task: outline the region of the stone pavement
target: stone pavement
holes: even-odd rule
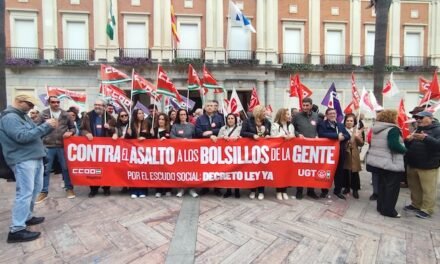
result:
[[[350,197],[345,201],[333,197],[317,201],[306,198],[300,201],[294,200],[276,201],[273,188],[267,191],[265,201],[251,200],[247,197],[247,191],[242,191],[242,199],[229,198],[225,199],[209,195],[195,199],[187,196],[183,199],[172,197],[156,198],[152,195],[142,199],[134,199],[119,193],[120,188],[112,188],[112,195],[106,198],[101,194],[92,199],[87,198],[88,187],[76,187],[77,198],[71,200],[64,198],[64,193],[60,186],[61,180],[59,175],[52,175],[51,187],[48,200],[36,206],[36,215],[47,217],[43,224],[30,228],[43,232],[41,238],[32,242],[13,244],[5,243],[10,222],[10,209],[13,201],[15,185],[0,179],[0,263],[235,263],[424,263],[437,263],[440,259],[440,213],[435,214],[433,218],[422,220],[400,209],[409,202],[409,189],[402,189],[397,207],[402,215],[401,219],[387,218],[379,215],[375,209],[376,204],[368,200],[371,190],[369,173],[361,173],[362,187],[359,201]]]

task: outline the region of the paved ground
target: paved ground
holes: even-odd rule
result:
[[[50,198],[36,207],[36,215],[46,216],[46,222],[31,229],[43,232],[42,237],[36,241],[18,244],[7,244],[6,240],[10,218],[10,210],[14,193],[15,184],[0,180],[0,263],[203,263],[398,263],[437,263],[440,259],[440,212],[428,220],[422,220],[400,210],[409,200],[409,189],[402,189],[397,207],[402,214],[401,220],[381,217],[375,210],[375,203],[368,200],[371,190],[369,183],[369,174],[362,174],[363,189],[358,200],[348,197],[347,201],[332,198],[316,201],[310,199],[281,201],[275,199],[273,190],[268,190],[265,201],[249,200],[244,190],[241,199],[230,198],[226,199],[210,196],[195,199],[188,197],[181,199],[175,197],[155,198],[151,195],[144,199],[133,200],[127,195],[121,195],[115,187],[110,197],[98,196],[92,199],[87,198],[88,187],[77,187],[77,199],[64,199],[64,193],[60,187],[61,181],[58,175],[52,175]]]

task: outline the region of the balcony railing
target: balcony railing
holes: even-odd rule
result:
[[[327,54],[321,56],[321,64],[350,64],[350,56],[343,55]]]
[[[235,60],[254,60],[255,58],[255,52],[254,52],[250,50],[228,50],[227,54],[228,56],[228,60],[234,59]]]
[[[374,55],[365,55],[364,57],[363,55],[362,65],[373,65],[374,61]]]
[[[287,63],[302,64],[309,63],[309,57],[307,54],[295,53],[280,53],[279,55],[280,63],[282,64]]]
[[[43,54],[41,49],[37,48],[17,47],[8,47],[10,48],[6,48],[6,58],[9,59],[43,59]]]
[[[175,58],[179,58],[194,59],[203,59],[203,50],[199,49],[176,49],[175,52]]]
[[[66,60],[79,61],[93,61],[94,59],[94,50],[90,49],[58,49],[57,48],[56,53],[58,59]]]
[[[427,66],[428,64],[428,59],[427,57],[417,56],[405,56],[401,59],[403,59],[403,66]]]
[[[149,49],[137,48],[120,48],[119,51],[119,57],[122,58],[148,58],[150,57],[150,53]]]

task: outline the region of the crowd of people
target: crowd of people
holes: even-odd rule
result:
[[[131,112],[123,110],[118,112],[102,98],[96,100],[91,111],[80,114],[78,108],[72,107],[66,111],[60,108],[60,98],[53,96],[48,97],[48,108],[40,112],[33,109],[37,102],[32,96],[22,94],[16,96],[12,105],[2,112],[0,123],[0,133],[3,151],[6,161],[15,174],[17,189],[15,202],[12,211],[12,222],[7,242],[29,241],[38,238],[40,233],[27,230],[27,226],[38,224],[44,222],[44,217],[33,217],[33,208],[35,203],[41,203],[48,198],[50,178],[55,159],[59,163],[67,198],[71,199],[75,198],[74,188],[70,180],[63,149],[63,139],[74,136],[82,136],[92,141],[94,137],[110,137],[116,140],[120,138],[143,140],[156,139],[160,140],[175,139],[208,138],[215,142],[220,139],[234,141],[246,138],[257,140],[267,137],[279,137],[290,140],[296,137],[303,138],[327,138],[339,141],[340,147],[339,160],[334,178],[334,196],[346,200],[347,194],[352,193],[353,198],[358,199],[361,186],[359,173],[362,169],[360,154],[365,142],[369,142],[369,148],[366,158],[366,169],[372,173],[373,193],[369,200],[377,200],[377,211],[384,216],[393,217],[401,217],[395,208],[400,188],[400,182],[406,178],[411,192],[411,204],[405,206],[404,210],[414,212],[418,218],[428,218],[434,213],[438,172],[440,164],[440,125],[430,112],[426,112],[423,108],[412,113],[415,120],[410,137],[404,138],[397,124],[397,112],[393,110],[384,110],[378,113],[372,128],[367,132],[363,122],[355,114],[347,114],[342,123],[338,123],[336,109],[328,108],[324,115],[318,111],[311,98],[304,98],[301,105],[301,111],[292,111],[282,107],[272,119],[263,106],[257,106],[247,116],[224,115],[218,111],[218,103],[214,100],[205,102],[204,109],[197,109],[191,114],[185,109],[172,110],[167,113],[160,113],[154,103],[148,107],[149,114],[140,109],[136,109]],[[148,195],[148,188],[123,187],[121,192],[129,194],[133,198],[142,198]],[[193,197],[206,194],[210,191],[207,187],[200,190],[189,188],[176,190],[176,197],[182,197],[186,191]],[[214,194],[226,198],[231,197],[233,191],[236,198],[240,198],[240,189],[226,189],[214,188]],[[265,199],[265,186],[260,186],[249,191],[249,198],[261,200]],[[96,197],[101,187],[105,196],[111,195],[111,188],[107,186],[90,186],[89,198]],[[314,188],[307,188],[306,195],[313,199],[327,198],[329,190],[323,188],[318,196]],[[291,186],[276,187],[276,200],[289,200],[288,190]],[[169,188],[155,188],[154,197],[171,196],[174,191]],[[299,200],[304,197],[303,186],[296,186],[295,198]]]

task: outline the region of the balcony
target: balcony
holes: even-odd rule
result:
[[[94,61],[94,50],[90,49],[57,49],[55,50],[56,54],[56,58],[61,60],[70,61]]]
[[[39,60],[43,59],[43,53],[41,49],[37,48],[17,47],[8,47],[10,48],[6,48],[6,59],[28,59]]]
[[[122,58],[148,58],[150,57],[150,53],[149,49],[137,48],[120,48],[119,51],[119,57]]]
[[[403,60],[403,65],[401,61],[401,65],[406,66],[428,66],[428,61],[430,60],[426,57],[418,56],[405,56],[401,59]]]
[[[309,55],[305,54],[297,53],[281,53],[280,52],[279,57],[280,64],[301,64],[310,63],[309,60]]]
[[[331,54],[321,55],[321,64],[351,64],[350,57],[351,56],[341,55]]]
[[[175,58],[180,59],[203,59],[203,50],[201,49],[176,49],[174,54]]]
[[[365,55],[364,57],[363,55],[362,62],[361,60],[362,65],[373,65],[374,63],[374,55]]]
[[[237,60],[254,60],[255,58],[255,52],[250,50],[228,50],[227,53],[228,60],[232,60],[230,59]]]

